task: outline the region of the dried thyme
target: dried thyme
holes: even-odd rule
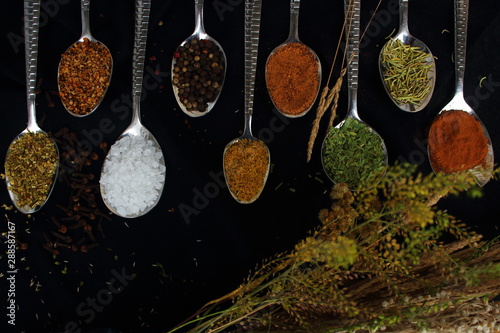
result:
[[[51,189],[54,178],[58,165],[58,158],[57,149],[54,143],[44,133],[38,132],[29,132],[16,139],[10,147],[6,159],[5,166],[5,170],[8,181],[8,189],[14,193],[17,197],[18,207],[27,207],[34,208],[44,203]]]
[[[326,173],[333,181],[346,183],[351,189],[355,189],[364,181],[373,176],[377,176],[383,173],[385,169],[385,158],[384,151],[380,137],[374,133],[365,125],[351,118],[347,118],[343,125],[340,128],[332,127],[329,132],[323,148],[323,163]]]
[[[402,104],[409,104],[417,106],[422,103],[431,91],[431,84],[429,74],[432,64],[429,64],[428,58],[430,54],[422,51],[419,47],[414,47],[404,44],[398,39],[392,39],[384,45],[381,54],[381,60],[385,70],[383,78],[392,98]]]

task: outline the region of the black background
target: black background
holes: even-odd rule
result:
[[[2,213],[1,231],[7,232],[7,218],[16,223],[18,237],[29,243],[28,251],[17,250],[16,301],[18,306],[15,331],[40,332],[63,332],[67,322],[76,321],[83,331],[136,332],[148,329],[153,332],[168,330],[185,319],[208,301],[219,297],[237,287],[256,264],[276,253],[289,249],[317,224],[317,211],[328,206],[331,185],[322,171],[317,148],[327,128],[323,121],[311,163],[306,163],[306,149],[315,109],[299,119],[284,118],[275,113],[266,90],[263,69],[269,52],[286,39],[289,29],[289,0],[263,1],[253,125],[253,133],[264,140],[270,148],[273,167],[262,196],[252,205],[239,205],[213,177],[221,179],[223,149],[228,142],[240,135],[243,128],[243,59],[244,0],[207,0],[205,4],[205,29],[223,46],[228,58],[226,82],[217,105],[208,115],[193,119],[180,111],[173,95],[169,74],[172,55],[178,45],[193,32],[194,24],[194,1],[180,0],[153,1],[146,56],[146,94],[141,106],[143,124],[155,135],[163,149],[167,165],[167,177],[164,191],[158,206],[145,216],[131,220],[116,217],[110,222],[103,220],[104,237],[98,236],[100,246],[85,254],[64,251],[57,259],[42,248],[42,232],[54,229],[49,216],[61,214],[55,204],[64,204],[69,199],[64,183],[57,183],[53,194],[42,210],[29,219],[22,214],[8,211]],[[381,47],[399,22],[396,1],[384,0],[366,33],[360,52],[359,112],[361,117],[382,135],[388,148],[390,162],[407,161],[417,164],[423,173],[430,172],[425,143],[427,130],[434,116],[452,98],[454,91],[454,65],[452,61],[454,40],[453,1],[410,1],[409,26],[412,34],[426,43],[437,58],[437,83],[431,103],[421,112],[410,114],[397,109],[383,90],[377,68],[377,58]],[[114,61],[113,77],[108,93],[97,111],[85,118],[73,118],[64,109],[58,98],[52,95],[56,106],[50,107],[44,93],[57,90],[57,68],[60,56],[81,34],[80,1],[70,0],[43,0],[39,43],[38,78],[44,78],[37,99],[37,116],[43,130],[54,132],[66,125],[85,140],[85,133],[94,133],[93,140],[113,143],[130,122],[131,110],[124,101],[131,96],[131,71],[134,25],[134,1],[92,1],[90,18],[92,35],[110,48]],[[500,76],[499,72],[500,8],[497,1],[472,1],[470,6],[465,81],[465,96],[488,128],[497,157],[500,152]],[[26,104],[22,1],[2,1],[0,20],[0,108],[1,112],[0,151],[2,163],[10,141],[26,127]],[[299,28],[300,39],[318,54],[323,66],[323,84],[328,76],[343,22],[343,1],[303,0]],[[489,238],[498,235],[500,183],[492,180],[484,188],[485,197],[471,200],[467,195],[443,200],[440,205]],[[76,312],[77,307],[108,287],[107,283],[114,277],[113,270],[136,276],[92,320]],[[362,30],[366,27],[378,1],[362,1]],[[345,116],[347,95],[344,85],[338,110],[339,117]],[[4,274],[1,287],[2,309],[7,305],[7,286]],[[104,119],[113,121],[112,131],[99,131],[99,124]],[[11,204],[4,186],[0,191],[0,204]],[[338,77],[339,66],[333,71],[332,82]],[[1,315],[0,321],[6,328],[7,317]],[[32,282],[39,282],[38,292]],[[65,265],[67,274],[60,273]]]

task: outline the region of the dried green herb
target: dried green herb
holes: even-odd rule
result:
[[[51,189],[54,175],[57,171],[58,161],[57,147],[48,136],[40,132],[28,132],[13,142],[8,152],[5,163],[5,170],[9,185],[8,188],[17,196],[19,207],[27,207],[34,208],[45,201]]]
[[[467,171],[453,175],[417,173],[417,166],[408,164],[389,167],[384,178],[370,190],[351,192],[344,183],[334,185],[330,194],[331,204],[318,212],[320,224],[290,250],[269,258],[251,272],[248,278],[234,290],[210,302],[170,332],[208,333],[227,332],[405,332],[456,332],[458,326],[460,332],[494,331],[500,324],[500,303],[487,301],[500,293],[500,238],[484,241],[464,224],[436,205],[441,198],[465,192],[474,179]],[[500,174],[500,168],[494,171],[496,180]]]
[[[385,70],[383,78],[388,88],[392,98],[402,104],[420,105],[431,91],[431,84],[429,76],[429,71],[432,66],[427,60],[430,55],[419,48],[404,44],[398,39],[392,39],[384,45],[381,54],[381,60]]]
[[[326,139],[322,154],[324,168],[327,174],[333,181],[346,183],[351,189],[355,189],[364,181],[372,177],[380,176],[385,171],[385,157],[382,142],[379,136],[371,131],[369,127],[351,118],[347,118],[343,125],[340,128],[332,127],[329,132]]]

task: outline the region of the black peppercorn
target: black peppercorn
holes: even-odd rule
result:
[[[179,47],[174,54],[174,63],[172,83],[176,89],[177,96],[180,102],[185,106],[188,111],[206,112],[208,108],[208,104],[214,101],[218,96],[222,88],[222,83],[224,79],[225,66],[225,62],[217,45],[208,40],[203,40],[193,39],[183,46]]]

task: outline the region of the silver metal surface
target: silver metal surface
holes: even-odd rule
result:
[[[34,133],[39,132],[47,136],[49,135],[38,126],[36,118],[36,96],[35,92],[37,72],[38,43],[40,8],[40,0],[24,0],[24,20],[25,42],[26,87],[27,89],[27,111],[28,115],[27,128],[14,138],[10,145],[6,155],[6,159],[14,142],[24,135],[29,132]],[[25,214],[30,214],[36,212],[41,209],[51,195],[56,182],[58,171],[58,165],[52,177],[52,182],[51,187],[44,202],[37,206],[33,207],[19,206],[17,196],[10,190],[8,190],[11,199],[16,208],[21,212]],[[53,140],[51,140],[57,154],[57,159],[59,162],[59,151],[57,146]],[[6,177],[7,189],[11,184],[9,177]]]
[[[244,42],[245,48],[244,60],[245,64],[244,104],[244,130],[242,135],[228,143],[224,150],[224,156],[229,147],[240,140],[244,139],[256,141],[262,141],[253,136],[251,127],[253,111],[254,97],[255,82],[257,66],[261,13],[262,0],[245,0],[245,38]],[[268,151],[269,160],[268,161],[268,167],[264,179],[263,185],[258,193],[250,201],[242,201],[232,192],[230,187],[228,186],[230,193],[237,202],[244,204],[248,204],[257,200],[265,186],[269,174],[270,162],[270,153],[268,147],[263,143]],[[227,183],[226,171],[224,168],[225,179]]]
[[[145,59],[145,55],[150,12],[151,4],[151,0],[136,0],[136,7],[135,14],[136,18],[135,25],[135,31],[132,68],[132,94],[133,102],[131,123],[118,138],[117,141],[126,136],[140,136],[152,141],[154,146],[162,153],[159,163],[164,166],[165,162],[163,154],[160,145],[154,136],[147,128],[143,126],[140,120],[140,105],[142,93],[143,74]],[[105,193],[102,184],[100,188],[104,202],[110,211],[119,216],[127,218],[134,218],[145,215],[156,206],[160,199],[164,188],[165,180],[164,179],[159,190],[155,202],[137,214],[125,215],[118,214],[115,208],[106,201]],[[104,171],[107,160],[106,158],[102,170]]]
[[[385,81],[384,76],[385,68],[382,62],[383,47],[381,50],[378,61],[379,65],[379,71],[383,85],[392,102],[403,111],[412,112],[416,112],[420,111],[426,107],[432,98],[436,80],[436,69],[435,60],[430,49],[420,40],[410,34],[408,26],[408,0],[400,0],[399,2],[400,14],[400,25],[399,30],[394,38],[400,40],[405,45],[409,45],[413,47],[418,47],[420,51],[428,54],[427,59],[426,57],[427,64],[431,65],[428,72],[429,81],[431,88],[421,103],[417,105],[409,103],[402,103],[392,97],[388,83]]]

